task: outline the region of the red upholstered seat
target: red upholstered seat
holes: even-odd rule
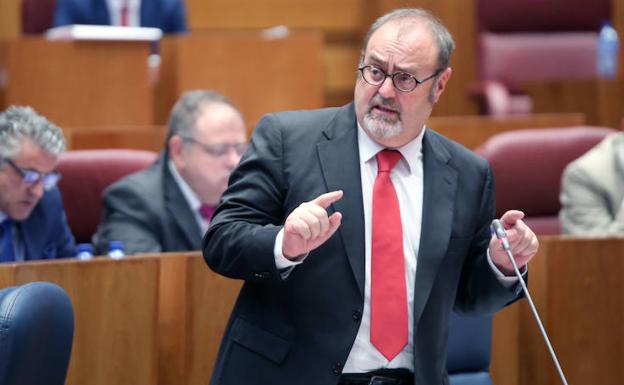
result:
[[[558,215],[560,207],[559,198],[561,176],[566,165],[582,155],[615,130],[603,127],[579,126],[564,128],[531,129],[505,132],[494,136],[475,151],[490,162],[494,174],[496,189],[496,211],[498,216],[511,208],[525,211],[526,221],[537,234],[560,234]]]
[[[56,0],[22,0],[22,30],[24,34],[42,34],[53,25],[53,21],[56,7]]]
[[[101,194],[106,187],[124,176],[148,167],[156,160],[158,154],[150,151],[123,149],[100,149],[96,150],[81,150],[65,152],[61,157],[58,168],[62,175],[59,185],[70,227],[78,243],[91,242],[91,237],[100,221],[101,217]]]
[[[590,79],[596,75],[596,48],[597,34],[602,22],[611,18],[611,0],[478,0],[478,65],[481,82],[477,92],[482,103],[483,112],[490,115],[499,116],[530,113],[533,105],[527,95],[522,94],[522,84],[529,82],[574,79]]]

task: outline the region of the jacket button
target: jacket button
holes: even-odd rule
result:
[[[360,310],[354,310],[352,314],[353,320],[355,321],[359,321],[361,318],[362,314]]]
[[[338,362],[334,364],[333,369],[333,373],[336,375],[340,375],[342,371],[342,367],[343,367],[342,363]]]

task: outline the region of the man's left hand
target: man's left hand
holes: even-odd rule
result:
[[[516,210],[511,210],[506,212],[501,216],[500,220],[505,228],[511,251],[519,269],[526,265],[534,256],[538,252],[539,243],[536,235],[522,220],[524,213]],[[492,235],[489,246],[490,257],[492,261],[504,275],[511,276],[515,274],[510,260],[496,236]]]

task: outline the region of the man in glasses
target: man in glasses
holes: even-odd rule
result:
[[[256,126],[248,151],[231,178],[203,244],[203,254],[209,266],[218,273],[245,281],[229,322],[212,376],[212,385],[369,384],[420,385],[447,384],[446,365],[447,327],[452,309],[465,313],[490,314],[518,298],[521,288],[501,244],[488,229],[494,217],[494,190],[491,170],[485,160],[424,126],[451,76],[449,62],[454,43],[446,28],[426,10],[401,8],[376,20],[365,38],[355,84],[354,103],[340,108],[268,114]],[[537,236],[522,222],[523,213],[511,210],[502,216],[516,261],[522,270],[538,249]]]
[[[31,108],[12,106],[0,114],[0,262],[4,262],[71,257],[75,255],[74,238],[68,226],[59,191],[56,186],[60,176],[56,169],[60,154],[65,150],[66,144],[61,130]]]
[[[173,108],[170,117],[165,149],[154,165],[146,170],[127,176],[106,189],[103,194],[103,218],[93,239],[97,253],[106,253],[109,241],[123,241],[126,253],[199,250],[202,236],[209,225],[213,211],[226,187],[230,173],[238,163],[247,146],[245,123],[240,112],[228,99],[214,92],[199,90],[185,93]]]

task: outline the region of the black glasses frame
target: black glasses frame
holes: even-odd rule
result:
[[[38,171],[34,170],[27,170],[22,168],[13,162],[11,159],[6,158],[1,161],[8,163],[19,175],[20,175],[24,183],[28,185],[35,185],[41,181],[46,191],[51,189],[55,187],[61,178],[61,174],[56,170],[49,173],[42,173]]]
[[[378,67],[373,65],[368,65],[357,68],[366,83],[375,86],[381,86],[385,82],[386,78],[390,77],[392,81],[393,86],[399,91],[404,92],[410,92],[414,90],[417,86],[422,84],[427,81],[432,79],[439,75],[444,69],[442,68],[438,69],[431,75],[421,80],[419,80],[414,76],[406,72],[400,71],[395,72],[391,74],[386,73],[385,71]],[[396,78],[400,75],[406,75],[414,81],[414,86],[410,89],[403,89],[398,86]],[[377,70],[383,74],[384,76],[382,80],[378,82],[370,81],[365,74],[366,70],[371,68]]]
[[[193,143],[199,146],[202,150],[210,155],[217,157],[222,157],[228,154],[229,151],[232,147],[238,155],[243,155],[247,148],[248,144],[246,143],[233,143],[211,144],[207,144],[199,141],[192,137],[188,136],[182,136],[182,140],[188,142]]]

